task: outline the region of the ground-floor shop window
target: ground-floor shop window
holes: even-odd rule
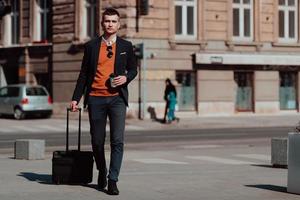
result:
[[[236,111],[253,111],[253,72],[234,72],[234,78],[237,88],[236,92],[235,107]]]
[[[283,110],[293,110],[297,109],[297,86],[296,88],[297,82],[297,72],[280,72],[280,88],[279,92],[280,98],[280,109]]]
[[[176,87],[177,91],[178,110],[182,111],[195,111],[196,107],[196,86],[196,73],[193,71],[176,71],[176,80],[178,84]]]

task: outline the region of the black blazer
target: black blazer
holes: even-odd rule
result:
[[[94,80],[97,68],[99,54],[102,37],[98,37],[93,39],[85,44],[85,49],[80,72],[75,89],[73,95],[72,100],[79,102],[83,94],[85,95],[84,102],[84,107],[86,107],[88,100],[89,94],[91,90],[91,86]],[[117,87],[120,95],[124,100],[126,105],[128,106],[128,92],[127,85],[134,79],[137,74],[136,58],[134,56],[132,43],[121,38],[117,36],[116,43],[116,52],[115,58],[114,73],[116,76],[121,75],[125,75],[127,78],[127,82],[122,85]]]

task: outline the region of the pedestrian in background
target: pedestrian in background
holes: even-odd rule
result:
[[[180,119],[175,117],[175,107],[177,102],[176,97],[177,99],[177,94],[175,86],[174,86],[169,78],[168,77],[165,81],[166,86],[165,88],[164,95],[164,99],[166,102],[165,110],[164,114],[163,123],[167,123],[169,120],[167,122],[167,116],[169,112],[170,108],[170,103],[171,103],[169,99],[171,93],[173,93],[172,98],[172,105],[174,108],[170,113],[170,116],[173,115],[171,122],[172,121],[176,119],[177,119],[178,122],[179,120]],[[174,100],[175,98],[175,102]]]
[[[88,105],[89,120],[90,124],[91,139],[94,157],[98,171],[98,189],[104,189],[108,185],[108,194],[115,195],[119,194],[117,184],[123,156],[124,135],[126,112],[126,106],[128,106],[128,94],[127,85],[134,79],[137,74],[137,69],[131,42],[125,40],[118,37],[117,33],[120,27],[120,15],[118,11],[112,8],[109,8],[104,11],[101,24],[104,32],[104,34],[86,43],[81,69],[70,105],[73,111],[78,110],[78,104],[83,94],[85,95],[84,106]],[[110,134],[111,156],[108,173],[107,171],[104,148],[106,132],[106,127],[107,117],[109,118],[110,126]]]

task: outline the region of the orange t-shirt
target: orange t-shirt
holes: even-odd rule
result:
[[[116,44],[115,42],[112,46],[112,52],[113,54],[111,58],[108,58],[107,55],[108,51],[106,50],[107,46],[106,43],[102,42],[101,41],[101,45],[98,60],[97,69],[94,80],[92,84],[91,91],[89,95],[94,96],[114,96],[118,95],[118,91],[110,86],[110,81],[109,77],[111,73],[114,73],[115,56],[116,50]]]

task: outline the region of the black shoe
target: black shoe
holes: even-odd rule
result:
[[[111,195],[119,195],[119,191],[117,187],[116,181],[109,180],[108,183],[108,194]]]
[[[104,189],[107,185],[107,183],[106,174],[102,173],[99,172],[98,175],[98,188],[100,189]]]

